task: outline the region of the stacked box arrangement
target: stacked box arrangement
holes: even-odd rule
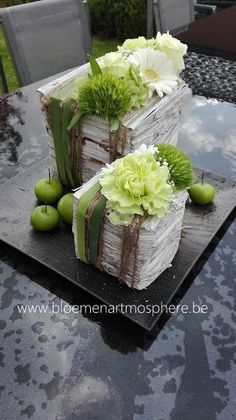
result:
[[[193,180],[193,172],[191,163],[185,154],[174,146],[166,144],[161,144],[156,147],[143,145],[136,151],[108,165],[89,181],[77,190],[74,194],[73,228],[76,256],[82,261],[93,265],[100,270],[107,272],[132,288],[140,290],[149,286],[164,271],[169,267],[178,249],[181,236],[181,232],[186,200],[188,195],[186,190]]]
[[[54,168],[63,184],[71,188],[78,187],[92,178],[105,164],[136,150],[144,142],[147,146],[163,142],[176,145],[179,121],[184,99],[188,89],[184,82],[180,78],[180,72],[184,67],[183,56],[186,52],[186,47],[168,34],[158,35],[156,39],[148,40],[142,37],[132,40],[127,40],[116,52],[107,54],[96,61],[90,57],[90,63],[84,65],[55,80],[39,89],[42,108],[48,134],[50,151]],[[128,105],[117,115],[109,115],[109,104],[112,100],[114,90],[106,88],[104,102],[99,103],[100,98],[94,97],[94,107],[83,109],[86,98],[84,93],[97,77],[103,88],[102,81],[116,84],[116,78],[122,85],[126,86],[130,96]]]

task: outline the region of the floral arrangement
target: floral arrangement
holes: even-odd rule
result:
[[[98,59],[90,56],[88,63],[38,89],[48,135],[51,155],[54,169],[63,185],[71,188],[75,188],[90,180],[107,162],[111,163],[117,159],[139,148],[144,143],[148,145],[164,142],[176,145],[180,114],[188,89],[185,83],[180,78],[184,65],[183,57],[186,52],[187,47],[168,33],[162,35],[158,33],[156,38],[148,39],[141,37],[134,39],[127,39],[115,52],[109,53]]]
[[[167,144],[162,144],[157,147],[143,145],[137,150],[120,159],[118,159],[101,170],[96,183],[86,190],[85,194],[79,199],[77,209],[78,257],[82,260],[86,262],[90,261],[89,254],[90,250],[89,243],[94,250],[94,244],[98,244],[99,232],[99,227],[105,213],[112,225],[129,226],[137,219],[143,220],[151,217],[157,219],[162,218],[175,207],[176,193],[178,196],[178,191],[188,188],[191,184],[193,179],[193,172],[192,165],[189,159],[182,151],[171,145]],[[173,159],[176,154],[177,160]],[[94,264],[94,257],[92,261]]]
[[[93,178],[74,193],[74,207],[73,226],[76,254],[79,259],[115,276],[130,287],[142,289],[155,280],[165,269],[169,267],[178,248],[187,194],[186,190],[193,182],[193,170],[191,162],[184,152],[170,144],[160,144],[156,146],[147,146],[143,144],[139,149],[107,165]]]
[[[94,114],[100,117],[109,123],[111,131],[116,131],[122,118],[130,109],[143,107],[151,97],[156,94],[161,98],[165,94],[171,94],[173,90],[177,87],[180,80],[180,74],[184,67],[183,56],[186,54],[187,46],[171,36],[168,32],[161,35],[159,31],[156,38],[148,39],[141,37],[126,40],[123,45],[119,46],[117,51],[106,54],[97,61],[92,57],[90,57],[91,72],[86,80],[78,80],[78,93],[73,96],[77,103],[77,107],[79,111],[72,120],[69,126],[69,130],[73,128],[78,122],[83,115]]]
[[[143,145],[136,151],[106,166],[101,172],[99,180],[101,187],[101,193],[107,198],[107,212],[110,222],[116,225],[129,225],[132,221],[135,215],[143,216],[145,214],[149,216],[163,217],[168,212],[176,191],[189,188],[193,180],[193,172],[192,165],[188,157],[179,149],[174,146],[167,144],[161,144],[156,147]]]

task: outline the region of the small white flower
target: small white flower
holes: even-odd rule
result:
[[[139,148],[138,147],[137,151],[143,153],[145,152],[150,153],[153,155],[154,155],[156,151],[156,147],[152,145],[147,146],[146,144],[141,144]]]
[[[114,172],[115,169],[113,165],[111,164],[106,164],[105,167],[104,167],[100,170],[100,174],[99,179],[100,179],[105,176]]]
[[[168,94],[172,93],[172,91],[177,85],[177,75],[174,67],[172,63],[168,59],[165,53],[153,50],[153,48],[137,49],[133,54],[128,57],[128,61],[138,67],[140,71],[140,74],[144,81],[149,87],[149,96],[153,96],[152,95],[155,90],[159,96],[162,97],[164,93]]]

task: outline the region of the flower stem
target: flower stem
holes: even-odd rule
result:
[[[203,171],[201,178],[201,183],[203,186],[205,174]]]

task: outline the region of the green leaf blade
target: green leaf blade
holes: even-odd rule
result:
[[[89,60],[91,69],[93,76],[97,76],[102,74],[102,71],[97,61],[93,56],[89,56]]]
[[[81,118],[85,115],[87,114],[83,111],[78,111],[78,113],[76,113],[70,122],[70,123],[67,128],[68,131],[70,131],[79,123]]]

